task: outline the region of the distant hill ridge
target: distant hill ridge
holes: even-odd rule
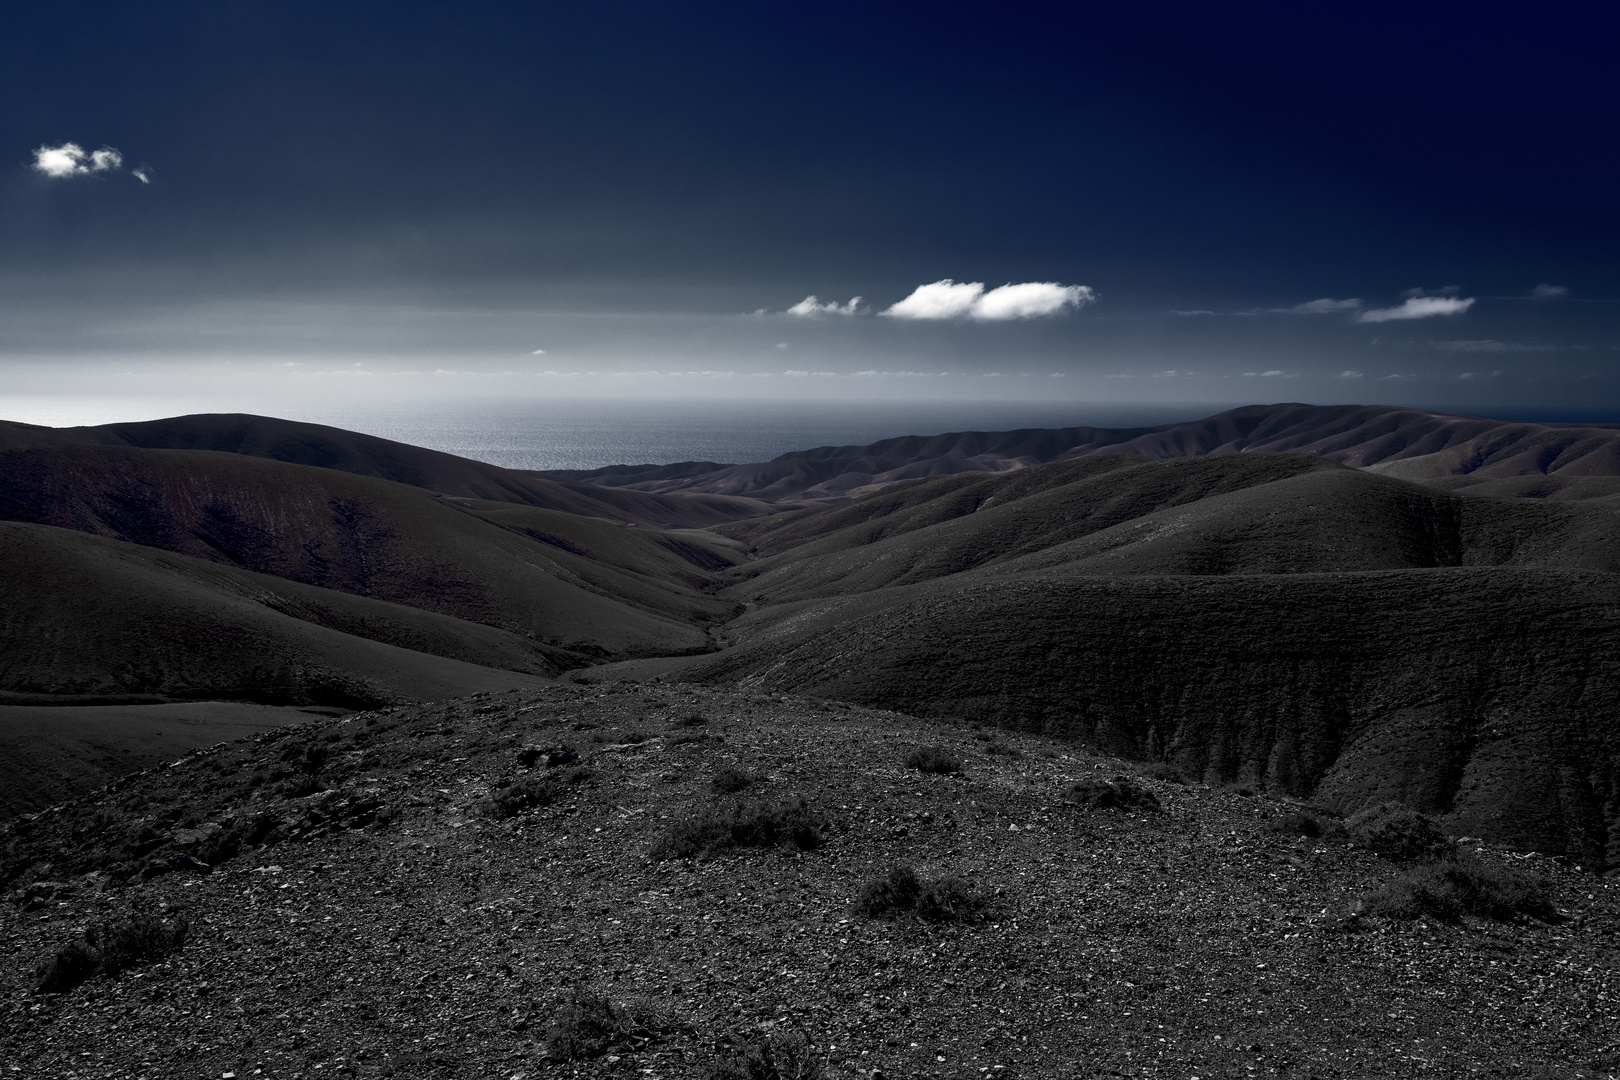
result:
[[[827,446],[785,454],[769,462],[733,465],[694,462],[547,473],[555,477],[607,487],[653,493],[721,494],[773,501],[826,501],[860,495],[880,486],[923,477],[972,472],[997,472],[1105,453],[1167,458],[1258,452],[1303,452],[1449,489],[1525,476],[1556,476],[1562,481],[1591,476],[1620,476],[1620,425],[1513,422],[1396,406],[1320,406],[1286,403],[1242,407],[1189,423],[1122,429],[1082,427],[896,437],[864,446]],[[1550,494],[1512,490],[1505,494]]]

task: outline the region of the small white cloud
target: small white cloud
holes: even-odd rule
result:
[[[1382,377],[1381,381],[1409,382],[1417,378],[1416,374],[1390,374]]]
[[[1502,370],[1496,370],[1488,373],[1468,372],[1464,372],[1458,375],[1458,379],[1466,381],[1472,381],[1494,379],[1502,374]]]
[[[1261,372],[1246,372],[1242,375],[1247,378],[1291,378],[1295,376],[1280,369],[1271,369]]]
[[[1071,308],[1080,308],[1096,300],[1095,291],[1086,286],[1067,286],[1050,282],[1011,283],[986,292],[981,282],[958,283],[951,279],[943,279],[933,283],[919,286],[908,296],[882,312],[884,316],[912,320],[946,320],[971,317],[982,321],[1005,321],[1054,315]]]
[[[813,317],[825,315],[852,316],[856,313],[862,298],[858,296],[852,298],[847,304],[841,305],[835,301],[819,302],[815,295],[811,295],[786,310],[785,314],[801,317]]]
[[[811,373],[807,370],[787,370],[782,373],[784,376],[796,378],[808,377]]]
[[[775,344],[774,348],[778,349],[785,350],[789,348],[788,343],[780,342]]]
[[[1545,283],[1540,283],[1530,290],[1530,297],[1539,300],[1561,299],[1569,295],[1570,290],[1564,286]]]
[[[539,356],[546,355],[546,350],[542,349],[537,349],[532,351],[530,355]]]
[[[1380,323],[1398,320],[1408,320],[1460,314],[1467,311],[1476,301],[1472,298],[1463,298],[1448,296],[1415,296],[1407,298],[1400,306],[1363,311],[1356,320],[1363,323]]]
[[[150,170],[145,166],[132,169],[132,175],[143,184],[150,184]]]
[[[89,153],[76,143],[67,142],[55,147],[41,146],[34,151],[33,169],[49,177],[60,178],[117,170],[123,163],[122,155],[116,149],[105,147]]]
[[[1341,313],[1361,308],[1362,302],[1359,298],[1336,299],[1328,298],[1320,298],[1290,307],[1270,310],[1275,313],[1281,313],[1307,315],[1325,315]]]
[[[1049,376],[1052,378],[1062,378],[1066,377],[1066,373],[1060,372],[1054,372]]]
[[[1109,379],[1132,379],[1136,377],[1132,374],[1126,373],[1120,373],[1116,374],[1108,374],[1103,377]],[[1058,373],[1053,373],[1052,377],[1056,378],[1062,376]]]
[[[970,314],[977,319],[989,321],[1003,321],[1055,315],[1071,308],[1077,309],[1096,301],[1095,291],[1087,286],[1066,286],[1050,282],[1031,282],[1016,284],[1007,284],[992,290],[980,297],[974,305]]]
[[[888,308],[881,314],[896,318],[919,320],[939,320],[966,317],[984,292],[983,283],[956,283],[951,279],[943,279],[935,283],[918,286],[909,296]]]
[[[1364,373],[1360,371],[1350,370],[1345,370],[1332,377],[1339,379],[1352,380],[1363,378]]]

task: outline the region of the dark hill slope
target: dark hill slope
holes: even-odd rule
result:
[[[482,690],[537,685],[559,662],[544,646],[494,629],[403,606],[307,586],[136,545],[46,526],[0,522],[0,689],[21,694],[114,696],[145,695],[185,699],[224,699],[276,704],[328,704],[353,708],[457,696]]]
[[[1164,806],[1159,814],[1084,809],[1063,801],[1075,781],[1112,778],[1131,767],[1042,738],[1011,736],[1006,754],[986,755],[971,733],[862,709],[694,688],[556,688],[388,711],[216,748],[0,834],[0,941],[0,1053],[26,1077],[340,1077],[430,1080],[570,1076],[689,1080],[812,1073],[714,1073],[712,1060],[721,1038],[802,1029],[833,1078],[1286,1077],[1345,1080],[1481,1077],[1601,1080],[1620,1059],[1612,980],[1620,882],[1468,843],[1465,853],[1498,876],[1511,867],[1542,881],[1561,921],[1406,923],[1349,914],[1362,896],[1400,878],[1407,869],[1355,849],[1278,832],[1287,804],[1140,778]],[[663,829],[726,805],[710,781],[719,769],[746,770],[766,803],[801,796],[830,826],[815,851],[738,849],[701,861],[649,858]],[[167,959],[49,996],[33,994],[34,968],[97,920],[128,911],[190,917],[191,938]],[[857,916],[851,907],[865,883],[902,862],[990,895],[989,919],[977,925]],[[545,1039],[577,985],[600,990],[652,1020],[591,1061],[548,1060]],[[589,777],[574,783],[521,763],[520,748],[567,741],[581,751]],[[498,786],[517,781],[556,792],[556,801],[498,816],[485,809]],[[925,776],[903,766],[907,750],[934,745],[965,760],[965,776]],[[298,762],[319,763],[313,796],[291,776]],[[201,855],[217,863],[211,873],[163,872]],[[650,737],[630,746],[613,737],[628,730]]]
[[[673,497],[612,490],[510,470],[415,446],[331,427],[244,414],[200,414],[146,422],[58,429],[0,421],[0,449],[82,444],[177,450],[209,450],[331,469],[423,488],[452,496],[518,503],[611,519],[670,526],[700,526],[759,514],[764,508],[751,501],[701,495]]]
[[[1166,759],[1211,782],[1241,782],[1325,802],[1347,812],[1393,797],[1444,815],[1454,830],[1525,848],[1574,854],[1594,866],[1620,863],[1620,577],[1604,573],[1496,568],[1341,574],[1209,577],[1099,577],[1035,574],[999,577],[983,574],[751,614],[736,627],[743,644],[685,667],[681,679],[861,702],[924,715],[960,716],[1071,737],[1135,759]]]
[[[819,501],[863,494],[874,486],[930,476],[1007,470],[1099,454],[1123,453],[1156,459],[1255,452],[1312,454],[1355,467],[1381,467],[1411,479],[1425,480],[1476,473],[1493,478],[1522,475],[1620,475],[1620,425],[1541,424],[1512,422],[1390,406],[1314,406],[1290,403],[1241,407],[1197,421],[1146,428],[1110,429],[1084,427],[901,437],[862,446],[823,447],[791,453],[765,463],[720,466],[709,463],[630,467],[558,474],[604,486],[661,492],[710,492],[775,500]]]
[[[0,518],[60,526],[173,551],[309,584],[422,608],[507,630],[590,656],[675,652],[707,647],[702,623],[729,616],[731,608],[695,590],[707,574],[657,541],[657,533],[526,507],[526,532],[506,527],[419,488],[325,469],[230,454],[104,446],[64,446],[0,453]],[[609,556],[599,561],[591,552],[599,543]]]
[[[1206,574],[1356,571],[1463,565],[1526,565],[1620,570],[1620,507],[1461,497],[1351,469],[1308,455],[1256,454],[1152,461],[1109,454],[1000,474],[941,478],[902,486],[843,504],[722,527],[725,532],[759,546],[768,556],[737,571],[748,578],[726,594],[757,602],[793,600],[930,580],[977,568],[1040,569],[1068,566],[1076,573]]]

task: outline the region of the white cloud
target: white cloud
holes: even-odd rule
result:
[[[1362,378],[1365,373],[1353,370],[1345,370],[1332,377],[1339,379],[1352,380]]]
[[[1363,302],[1358,298],[1337,299],[1321,298],[1286,308],[1268,309],[1273,313],[1280,313],[1310,315],[1323,315],[1340,313],[1359,309]]]
[[[49,177],[60,178],[117,170],[122,166],[123,158],[119,151],[108,146],[89,153],[76,143],[67,142],[55,147],[41,146],[34,151],[33,169]],[[142,174],[141,179],[146,183],[146,177]]]
[[[789,348],[788,343],[782,342],[775,344],[774,348],[782,350],[785,350]]]
[[[1250,378],[1295,378],[1295,374],[1285,372],[1279,369],[1272,369],[1261,372],[1247,372],[1243,373],[1243,377]]]
[[[943,279],[933,283],[919,286],[908,296],[882,312],[886,316],[911,320],[942,320],[969,318],[985,321],[1004,321],[1054,315],[1070,308],[1080,308],[1096,300],[1095,292],[1089,286],[1067,286],[1050,282],[1011,283],[986,292],[981,282],[958,283],[951,279]]]
[[[542,349],[537,349],[532,351],[530,355],[539,356],[546,355],[546,350]]]
[[[1567,297],[1570,291],[1567,287],[1545,283],[1540,283],[1530,290],[1530,297],[1540,300],[1559,299]]]
[[[1390,374],[1382,377],[1381,381],[1389,381],[1404,382],[1411,381],[1417,378],[1416,374]]]
[[[1414,296],[1408,298],[1398,307],[1367,310],[1359,315],[1357,321],[1365,323],[1380,323],[1397,320],[1407,320],[1460,314],[1467,311],[1476,301],[1472,298],[1463,298],[1447,296]]]
[[[986,293],[974,304],[971,314],[974,318],[989,321],[1001,321],[1054,315],[1070,308],[1078,309],[1096,300],[1095,291],[1086,286],[1066,286],[1050,282],[1031,282],[1004,285]]]
[[[785,310],[785,314],[801,317],[814,317],[824,315],[853,316],[856,312],[862,298],[858,296],[853,297],[846,305],[840,305],[836,301],[820,302],[814,294]]]
[[[807,377],[811,374],[808,370],[787,370],[782,373],[784,376],[798,378]]]
[[[132,175],[143,184],[150,184],[150,170],[144,166],[132,169]]]

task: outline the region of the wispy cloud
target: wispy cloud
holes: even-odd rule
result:
[[[1278,369],[1273,369],[1260,372],[1247,372],[1243,373],[1243,377],[1248,378],[1293,378],[1297,377],[1297,373],[1291,373]]]
[[[58,146],[42,146],[35,149],[33,169],[49,177],[62,178],[117,170],[122,166],[123,158],[120,152],[110,147],[105,147],[88,153],[76,143],[66,142]],[[143,175],[139,178],[146,183],[148,179]]]
[[[1557,351],[1563,347],[1557,346],[1542,346],[1530,344],[1507,342],[1491,339],[1479,340],[1449,340],[1432,342],[1432,347],[1446,351],[1470,353],[1527,353]]]
[[[1360,371],[1346,369],[1333,377],[1337,379],[1350,380],[1360,379],[1364,377],[1364,373]]]
[[[1530,297],[1539,300],[1547,300],[1560,299],[1568,296],[1570,291],[1568,287],[1546,283],[1540,283],[1530,290]]]
[[[1487,373],[1469,372],[1460,373],[1456,378],[1466,381],[1472,381],[1493,379],[1498,377],[1502,374],[1502,370],[1495,370]]]
[[[1419,295],[1409,297],[1401,304],[1395,307],[1363,311],[1357,318],[1358,323],[1381,323],[1400,320],[1409,320],[1460,314],[1467,311],[1475,303],[1475,299],[1450,296]]]
[[[820,302],[815,295],[809,295],[803,300],[787,309],[784,313],[793,316],[806,318],[829,315],[840,316],[854,316],[862,298],[858,296],[853,297],[847,304],[841,305],[834,301]]]
[[[538,356],[546,355],[546,350],[542,349],[534,349],[530,355]]]
[[[132,169],[132,175],[143,184],[150,184],[151,180],[150,168],[143,166]]]
[[[968,318],[984,321],[1006,321],[1056,315],[1070,309],[1077,309],[1096,301],[1095,291],[1087,286],[1068,286],[1050,282],[1010,283],[986,292],[982,282],[958,283],[951,279],[943,279],[934,283],[918,286],[910,295],[882,312],[885,316],[910,320],[946,320]]]
[[[1357,310],[1362,306],[1362,300],[1358,298],[1335,299],[1331,298],[1321,298],[1295,305],[1291,307],[1266,309],[1267,313],[1307,315],[1332,315]]]
[[[1416,373],[1408,373],[1406,374],[1391,374],[1381,377],[1381,381],[1409,382],[1417,378]]]

